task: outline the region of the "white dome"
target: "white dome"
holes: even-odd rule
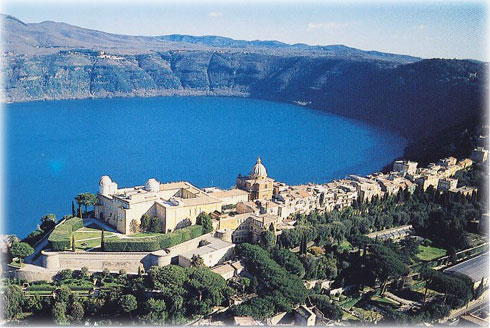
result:
[[[267,177],[267,172],[265,167],[261,162],[260,156],[259,156],[256,163],[252,169],[249,174],[249,176],[253,178],[262,177]]]
[[[99,186],[109,186],[112,182],[111,178],[109,176],[105,175],[106,176],[102,176],[99,182]]]
[[[158,192],[160,188],[160,184],[156,179],[152,178],[151,177],[146,183],[144,187],[146,191],[157,192]]]
[[[102,176],[99,182],[99,193],[103,195],[109,195],[114,194],[117,190],[117,184],[113,182],[109,176],[105,175],[106,176]]]

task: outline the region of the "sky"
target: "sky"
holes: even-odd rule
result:
[[[342,44],[361,49],[412,55],[424,58],[448,58],[489,60],[487,44],[487,4],[483,1],[439,1],[431,2],[414,1],[410,2],[398,1],[357,2],[353,1],[336,2],[328,1],[248,1],[240,0],[218,1],[184,1],[118,0],[50,1],[5,0],[1,9],[3,13],[14,16],[27,23],[33,23],[50,20],[113,33],[136,35],[163,35],[170,34],[217,35],[246,40],[276,40],[288,43],[304,43],[312,45]]]

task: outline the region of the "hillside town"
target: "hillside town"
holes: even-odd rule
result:
[[[419,190],[419,195],[431,194],[439,198],[475,200],[479,189],[475,186],[459,185],[457,175],[487,162],[489,150],[479,147],[474,149],[471,157],[459,160],[453,157],[444,158],[425,167],[419,167],[417,162],[402,160],[395,161],[390,172],[377,172],[364,176],[354,175],[322,184],[287,185],[270,177],[259,156],[247,176],[238,175],[235,188],[224,190],[215,187],[199,188],[186,181],[162,183],[151,177],[143,186],[121,188],[107,175],[99,180],[99,191],[93,198],[92,203],[80,201],[78,210],[52,226],[52,231],[32,244],[32,252],[16,258],[3,270],[6,276],[24,282],[24,294],[31,295],[29,290],[37,290],[39,284],[46,284],[47,295],[56,299],[59,291],[48,284],[65,279],[59,276],[79,272],[91,273],[95,283],[86,287],[89,296],[100,289],[111,274],[117,277],[128,275],[155,277],[176,265],[186,270],[202,267],[219,276],[231,286],[241,286],[226,302],[228,306],[215,308],[191,319],[194,325],[218,325],[222,324],[249,325],[327,325],[345,321],[346,315],[358,320],[376,322],[389,314],[375,305],[373,300],[382,297],[406,310],[414,311],[423,307],[420,302],[397,296],[394,290],[384,294],[385,285],[359,290],[361,298],[376,292],[367,307],[348,307],[341,300],[347,297],[349,289],[331,275],[309,273],[306,267],[310,258],[315,261],[325,256],[325,240],[307,238],[303,232],[295,243],[291,238],[309,219],[328,218],[335,213],[344,213],[350,209],[373,211],[380,202],[402,201]],[[240,306],[258,300],[256,289],[244,292],[242,282],[264,278],[252,267],[247,252],[261,252],[263,248],[272,254],[280,251],[276,243],[289,250],[285,256],[300,259],[304,288],[318,292],[317,298],[328,297],[330,305],[311,301],[291,301],[293,306],[286,311],[279,307],[266,317]],[[470,248],[455,253],[453,260],[443,248],[433,248],[441,253],[428,259],[425,265],[444,269],[460,271],[457,267],[461,261],[473,261],[481,257],[471,270],[479,274],[469,273],[475,287],[483,291],[487,283],[488,273],[480,269],[488,257],[488,241],[478,239]],[[412,224],[398,223],[366,229],[365,238],[375,244],[382,242],[412,240],[412,235],[425,243],[429,235],[415,234]],[[336,248],[347,242],[350,257],[361,250],[359,236],[349,237],[347,230],[340,238],[331,230],[329,239]],[[21,244],[4,237],[2,250],[7,257],[14,243]],[[94,210],[82,213],[81,204],[93,205]],[[479,219],[479,226],[475,231],[483,231],[484,219]],[[360,311],[367,311],[373,316],[370,320]],[[422,274],[414,271],[411,280]],[[259,249],[248,249],[252,245],[260,245]],[[273,258],[280,263],[285,259]],[[426,246],[418,246],[420,251]],[[450,318],[456,317],[448,312]]]
[[[185,181],[166,183],[161,183],[153,178],[149,179],[144,186],[118,189],[117,183],[113,182],[109,176],[103,176],[99,182],[98,202],[95,206],[95,217],[115,227],[123,234],[137,233],[143,214],[160,218],[164,227],[163,231],[171,232],[186,222],[195,224],[197,218],[202,212],[210,213],[213,218],[213,225],[221,234],[231,230],[230,236],[234,236],[233,243],[246,241],[242,232],[233,235],[240,225],[244,215],[248,215],[256,220],[271,222],[278,231],[289,228],[295,223],[287,220],[294,213],[308,214],[314,211],[321,212],[344,209],[356,202],[370,202],[374,197],[382,198],[386,195],[392,196],[403,190],[412,192],[418,187],[425,191],[430,187],[455,194],[460,193],[465,196],[471,195],[478,190],[474,187],[457,187],[459,180],[453,177],[456,172],[469,168],[472,164],[486,162],[489,150],[479,147],[474,150],[471,157],[458,161],[453,157],[444,158],[423,168],[418,168],[416,162],[399,160],[394,162],[392,171],[388,173],[377,172],[366,176],[350,175],[346,178],[323,184],[309,184],[292,186],[279,182],[268,176],[266,167],[262,163],[260,157],[252,168],[248,176],[238,176],[235,189],[224,190],[214,187],[200,189]]]

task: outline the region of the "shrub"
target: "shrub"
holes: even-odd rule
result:
[[[160,249],[158,241],[153,237],[147,237],[149,238],[127,239],[121,239],[105,240],[105,251],[110,252],[127,252],[150,251],[154,251]]]
[[[110,239],[105,241],[105,251],[112,252],[149,252],[171,247],[194,238],[198,237],[203,234],[202,226],[194,225],[174,231],[175,232],[145,238],[125,239]]]
[[[62,251],[68,248],[70,248],[71,244],[71,238],[72,232],[77,230],[83,227],[83,219],[75,217],[67,220],[61,224],[56,227],[50,235],[48,239],[50,243],[52,249],[56,251]]]
[[[71,227],[60,225],[51,233],[48,239],[52,249],[57,251],[61,251],[66,249],[70,247],[71,243]]]
[[[79,229],[83,228],[83,219],[77,217],[73,217],[65,221],[63,225],[67,225],[71,227],[71,231],[75,231]]]
[[[40,229],[35,229],[37,230],[32,231],[23,241],[34,247],[34,246],[45,234],[45,232],[44,231]]]
[[[52,291],[56,289],[54,286],[46,285],[48,284],[45,284],[41,285],[33,285],[28,287],[27,290],[30,291]]]

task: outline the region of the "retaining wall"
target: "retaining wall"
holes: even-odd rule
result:
[[[201,240],[212,237],[213,233],[208,233],[175,246],[168,249],[168,253],[164,250],[152,252],[72,252],[66,251],[60,252],[46,251],[42,251],[42,266],[48,270],[59,271],[64,269],[79,270],[83,267],[87,267],[89,271],[101,271],[106,268],[113,272],[117,272],[121,269],[125,270],[129,273],[137,273],[139,268],[148,271],[152,265],[164,266],[172,263],[173,258],[175,263],[180,254],[197,248]]]

